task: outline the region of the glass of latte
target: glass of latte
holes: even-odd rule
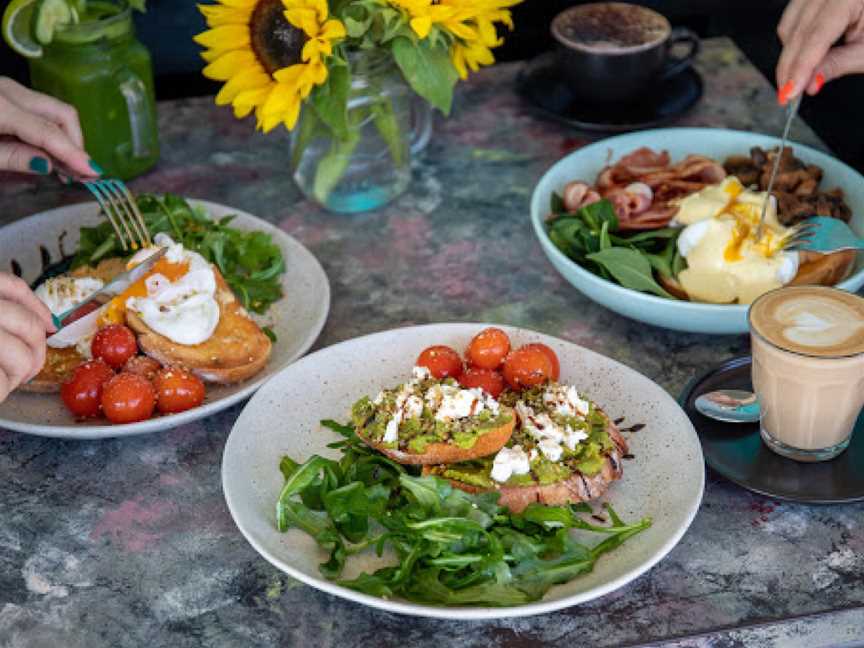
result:
[[[761,436],[769,448],[781,455],[799,461],[812,462],[830,460],[844,451],[849,443],[855,423],[864,403],[864,298],[834,288],[811,286],[782,288],[765,294],[752,304],[749,313],[752,348],[752,381],[761,407]]]

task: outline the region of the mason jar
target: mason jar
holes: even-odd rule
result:
[[[45,47],[42,57],[29,59],[32,87],[73,105],[78,112],[88,153],[109,176],[128,179],[142,173],[154,165],[159,155],[152,66],[149,52],[135,37],[130,7],[125,0],[90,0],[78,24],[70,25],[57,30],[51,43]]]
[[[411,180],[411,157],[425,147],[431,135],[432,123],[431,107],[411,90],[390,56],[382,52],[363,52],[350,55],[351,82],[347,110],[348,132],[338,138],[318,117],[310,102],[306,102],[291,137],[291,165],[294,179],[305,196],[334,212],[349,213],[363,212],[383,206],[404,192]]]

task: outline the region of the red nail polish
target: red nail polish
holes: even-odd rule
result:
[[[794,81],[789,81],[778,91],[778,102],[780,105],[784,105],[788,102],[790,94],[794,91]]]
[[[818,94],[824,86],[826,80],[823,73],[820,72],[815,75],[815,94]]]

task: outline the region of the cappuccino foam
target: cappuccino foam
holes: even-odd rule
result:
[[[766,294],[753,305],[750,312],[751,326],[755,332],[777,347],[800,354],[824,357],[846,356],[864,353],[864,298],[843,291],[822,287],[801,286],[787,288]]]

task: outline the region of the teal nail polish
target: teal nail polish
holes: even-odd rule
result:
[[[93,159],[89,160],[89,165],[93,171],[99,174],[100,176],[104,174],[104,171],[101,166],[97,164]]]
[[[47,159],[43,157],[39,156],[35,156],[29,161],[29,166],[30,170],[36,173],[43,174],[43,175],[49,173],[49,163]]]

